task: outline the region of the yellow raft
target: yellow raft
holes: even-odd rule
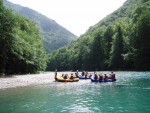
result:
[[[75,82],[79,81],[79,78],[75,78],[71,79],[67,78],[69,79],[65,79],[62,77],[58,77],[57,76],[56,81],[61,82]]]

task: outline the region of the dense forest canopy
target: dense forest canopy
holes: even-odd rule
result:
[[[72,33],[57,23],[53,20],[33,10],[29,8],[25,7],[15,4],[12,3],[6,0],[2,0],[4,1],[4,6],[6,6],[6,7],[11,9],[16,13],[18,13],[23,16],[27,18],[32,21],[34,21],[38,26],[40,30],[40,34],[41,34],[44,45],[45,50],[46,48],[47,53],[49,53],[53,52],[53,51],[65,46],[71,42],[72,41],[78,38],[76,37],[78,36],[76,36]]]
[[[149,45],[150,39],[150,0],[127,0],[122,7],[106,17],[95,25],[89,28],[89,30],[78,39],[66,47],[58,50],[54,52],[50,55],[50,59],[47,70],[52,70],[56,69],[61,70],[75,70],[79,69],[90,70],[142,70],[150,70],[150,43]]]
[[[5,8],[3,4],[3,0],[0,0],[0,75],[17,74],[36,73],[36,72],[45,70],[45,69],[47,65],[47,61],[48,57],[44,49],[44,48],[38,28],[37,28],[35,23],[31,22],[27,19],[26,18],[16,14],[12,13],[12,11]]]

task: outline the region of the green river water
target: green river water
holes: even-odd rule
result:
[[[53,82],[45,85],[31,86],[24,87],[20,88],[2,89],[0,91],[0,113],[150,113],[150,72],[115,72],[116,74],[117,81],[113,83],[93,83],[89,80],[80,80],[79,82],[69,83],[63,83]],[[104,72],[107,73],[109,72]]]

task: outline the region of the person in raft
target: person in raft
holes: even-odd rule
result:
[[[73,73],[71,73],[70,79],[74,79]]]
[[[94,79],[97,80],[98,78],[98,74],[96,72],[94,75]]]
[[[92,73],[91,74],[90,72],[89,77],[92,77]]]
[[[88,71],[86,71],[85,73],[85,77],[86,79],[88,75]]]
[[[115,75],[112,71],[110,75],[109,74],[109,79],[115,79]]]
[[[104,79],[102,74],[99,74],[99,80],[102,81]]]
[[[55,80],[57,80],[57,68],[55,71]]]
[[[64,79],[68,79],[68,74],[65,74],[64,77]]]
[[[83,69],[82,74],[83,77],[85,75],[85,71]]]
[[[61,77],[64,78],[64,72]]]
[[[77,77],[79,74],[78,69],[76,72]]]
[[[108,77],[105,73],[104,75],[104,81],[107,81],[108,79]]]

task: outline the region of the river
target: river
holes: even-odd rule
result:
[[[150,113],[150,72],[120,72],[116,72],[117,81],[113,83],[93,83],[89,80],[80,80],[79,82],[69,83],[52,82],[48,84],[40,85],[29,86],[17,88],[3,89],[0,90],[0,113]],[[102,72],[105,73],[110,73],[108,72]]]

